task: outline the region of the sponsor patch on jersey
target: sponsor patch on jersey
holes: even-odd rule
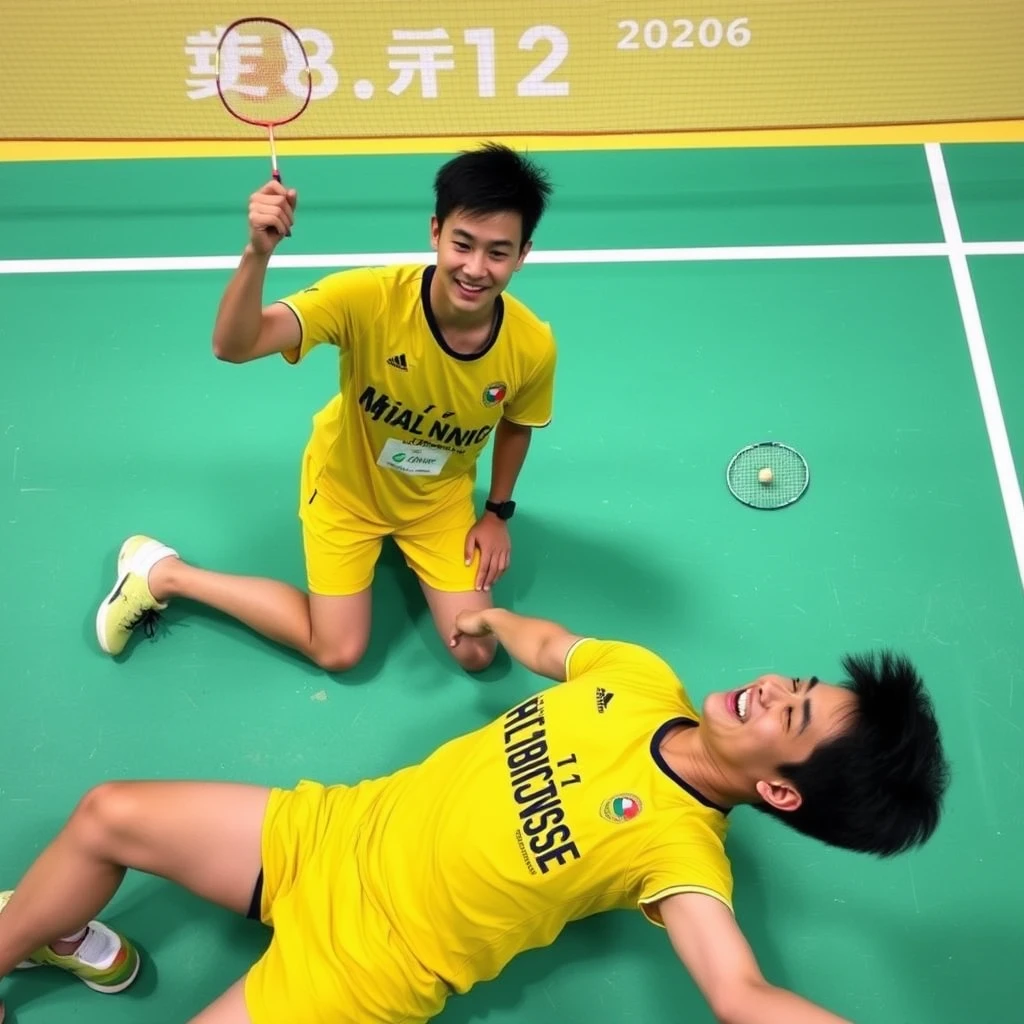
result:
[[[626,793],[615,796],[605,801],[601,807],[601,816],[607,820],[616,823],[625,823],[634,819],[641,813],[643,806],[639,798],[633,794]]]

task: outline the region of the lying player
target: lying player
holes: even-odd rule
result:
[[[97,610],[96,627],[100,647],[110,655],[122,652],[139,623],[147,624],[175,598],[190,598],[228,614],[275,642],[293,647],[328,671],[346,671],[360,661],[368,645],[371,622],[371,585],[384,536],[393,536],[418,578],[440,635],[447,638],[458,610],[493,606],[491,588],[509,566],[513,492],[527,454],[533,429],[546,426],[552,417],[556,346],[550,327],[504,290],[525,261],[552,188],[539,168],[508,148],[491,145],[453,158],[437,173],[431,235],[437,265],[353,269],[332,274],[283,300],[262,307],[265,275],[272,252],[294,223],[296,193],[272,181],[250,198],[250,237],[239,267],[224,293],[214,328],[214,351],[223,360],[240,364],[276,353],[295,365],[321,343],[338,349],[341,391],[313,418],[313,430],[302,460],[299,502],[306,562],[306,592],[282,582],[213,572],[185,563],[174,548],[144,536],[130,537],[121,547],[114,586]],[[473,495],[477,462],[493,435],[494,443],[489,498],[478,516]],[[492,640],[470,641],[452,653],[466,670],[483,670],[494,657]]]
[[[719,1020],[739,1024],[827,1024],[840,1018],[766,981],[731,911],[732,879],[724,844],[730,807],[749,803],[827,844],[888,856],[924,842],[936,828],[948,774],[931,703],[910,663],[895,657],[846,659],[848,686],[766,674],[738,691],[708,696],[700,717],[673,671],[653,653],[626,643],[577,638],[558,625],[496,609],[461,613],[454,626],[453,650],[472,639],[492,636],[531,671],[565,682],[523,701],[490,725],[445,744],[421,764],[349,787],[305,782],[292,791],[222,783],[113,782],[91,790],[0,912],[0,978],[24,960],[58,964],[102,988],[118,989],[134,977],[139,957],[130,943],[91,919],[110,901],[128,868],[163,876],[224,907],[258,918],[274,929],[263,958],[192,1024],[395,1024],[426,1021],[439,1014],[447,998],[495,976],[520,951],[550,944],[569,921],[610,909],[639,907],[667,936]],[[87,923],[94,950],[82,963],[74,954],[75,934]],[[63,935],[62,960],[45,946]]]

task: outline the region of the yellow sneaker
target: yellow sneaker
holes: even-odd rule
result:
[[[118,655],[124,650],[133,632],[140,624],[149,629],[167,605],[156,600],[149,588],[148,581],[149,573],[155,563],[164,558],[177,556],[177,552],[158,541],[142,535],[130,536],[122,545],[118,557],[118,571],[116,584],[100,605],[96,618],[96,629],[99,645],[107,654]]]
[[[45,966],[56,967],[77,978],[93,990],[107,994],[114,994],[124,991],[135,981],[140,969],[141,961],[137,950],[129,939],[98,921],[90,921],[84,938],[75,952],[65,956],[57,955],[49,945],[32,953],[29,958],[17,965],[17,969],[27,969]],[[14,891],[0,891],[0,912],[4,909]],[[0,1024],[4,1019],[0,1011]]]

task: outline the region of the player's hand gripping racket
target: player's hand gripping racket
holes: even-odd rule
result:
[[[226,28],[219,42],[216,57],[216,84],[219,97],[230,114],[244,123],[265,128],[270,136],[272,177],[281,182],[277,159],[274,129],[298,119],[309,104],[312,94],[312,79],[307,53],[297,33],[284,22],[271,18],[244,18],[236,21]]]

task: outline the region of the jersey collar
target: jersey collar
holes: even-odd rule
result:
[[[700,803],[708,808],[718,811],[724,815],[729,815],[729,809],[718,805],[703,795],[670,768],[662,753],[660,748],[662,740],[669,731],[680,726],[689,727],[695,727],[699,724],[694,719],[683,717],[676,717],[664,723],[655,733],[651,741],[651,754],[659,768],[664,774]]]
[[[495,344],[503,324],[504,312],[503,297],[499,294],[495,301],[495,312],[491,332],[483,348],[477,352],[469,354],[456,352],[449,347],[439,327],[430,302],[430,287],[437,266],[431,264],[425,268],[421,286],[421,302],[426,319],[432,335],[439,346],[448,356],[458,360],[467,362],[476,360],[487,354]]]

